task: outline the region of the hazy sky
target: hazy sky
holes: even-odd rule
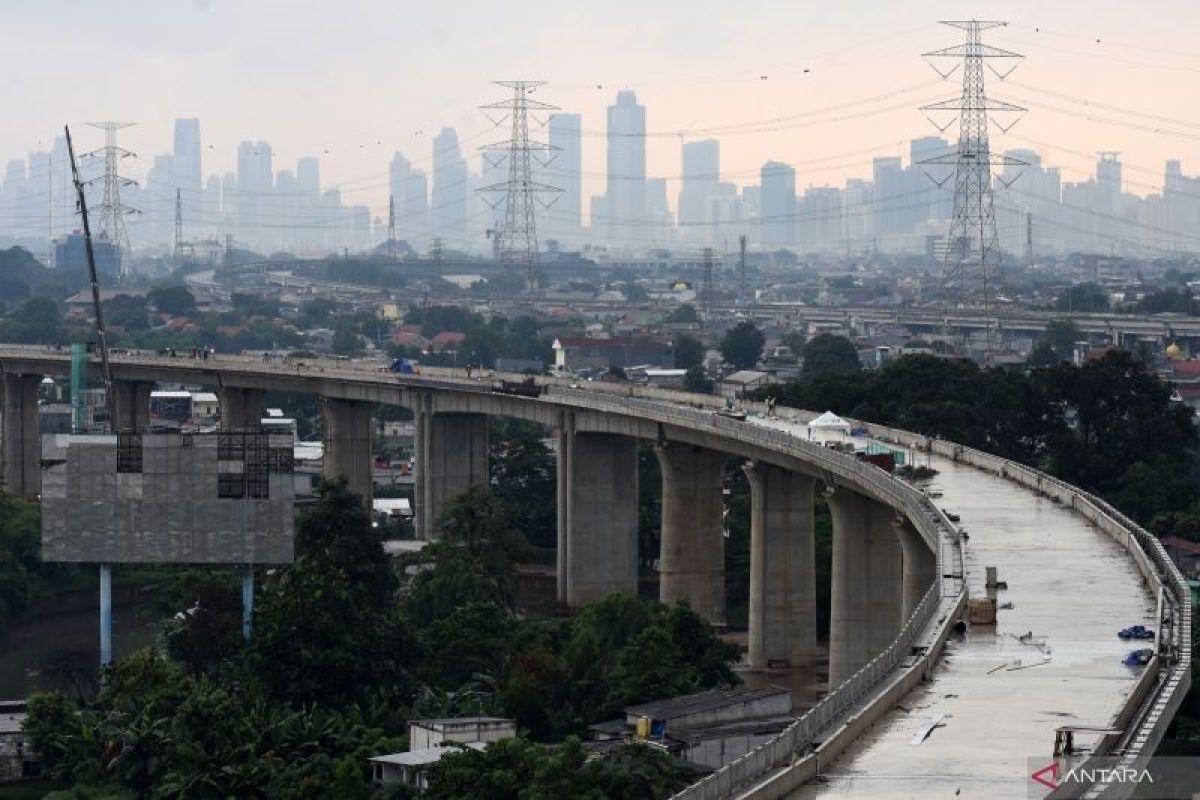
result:
[[[0,87],[5,123],[0,129],[0,158],[13,158],[44,147],[64,124],[100,118],[136,121],[122,141],[140,154],[135,176],[149,167],[154,154],[170,150],[174,117],[201,118],[205,174],[233,170],[239,140],[267,140],[275,147],[275,169],[292,168],[298,155],[319,155],[324,185],[341,185],[345,202],[386,206],[386,164],[395,149],[428,169],[432,137],[442,125],[454,125],[468,148],[503,138],[476,108],[503,95],[493,79],[537,79],[549,82],[537,97],[583,115],[585,195],[603,191],[605,110],[618,88],[631,87],[648,109],[650,174],[678,176],[680,129],[688,139],[707,137],[706,128],[743,126],[738,134],[720,134],[723,174],[738,183],[757,182],[757,170],[768,158],[796,164],[799,185],[840,185],[846,177],[869,176],[872,155],[906,154],[908,139],[936,132],[916,106],[958,94],[957,76],[942,84],[919,54],[959,42],[960,32],[935,24],[939,18],[1006,19],[1012,24],[986,40],[1028,56],[1006,85],[991,81],[991,92],[1032,109],[1009,135],[995,137],[995,147],[1036,147],[1071,180],[1090,170],[1095,150],[1122,150],[1128,190],[1143,195],[1159,185],[1165,158],[1180,157],[1186,172],[1200,172],[1200,54],[1195,45],[1200,6],[1195,0],[961,2],[627,0],[540,2],[300,0],[5,0],[3,34],[6,79]],[[1047,91],[1175,121],[1133,116],[1043,93]],[[79,128],[80,147],[98,144],[98,132]],[[1102,123],[1078,115],[1103,116],[1126,124]]]

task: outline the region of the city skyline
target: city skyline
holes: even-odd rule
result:
[[[630,88],[647,108],[647,172],[667,177],[672,204],[679,191],[679,139],[713,138],[713,128],[743,125],[889,95],[888,99],[816,117],[840,121],[814,125],[805,119],[735,131],[721,138],[724,172],[740,183],[770,159],[798,166],[797,187],[840,185],[848,178],[869,178],[873,155],[902,155],[907,141],[931,130],[916,107],[946,93],[919,53],[955,42],[953,32],[934,23],[940,15],[973,10],[942,2],[872,10],[871,20],[849,30],[838,12],[751,9],[729,21],[704,13],[703,4],[680,26],[666,10],[639,8],[622,33],[634,46],[602,54],[604,35],[593,36],[564,59],[562,45],[510,20],[432,10],[400,11],[381,4],[359,3],[338,11],[307,10],[290,20],[278,4],[262,3],[242,10],[222,1],[144,8],[120,1],[103,8],[71,8],[80,23],[61,33],[66,56],[51,63],[35,97],[18,85],[0,89],[0,102],[20,111],[0,135],[0,152],[15,155],[46,149],[65,121],[107,118],[138,120],[122,140],[140,156],[135,172],[146,174],[176,118],[200,117],[206,127],[205,176],[233,170],[240,141],[271,141],[279,160],[291,163],[301,156],[320,156],[327,187],[338,187],[348,205],[368,204],[376,217],[387,207],[387,160],[395,150],[409,155],[415,168],[431,171],[431,140],[442,127],[456,127],[466,156],[492,131],[475,107],[490,96],[489,80],[513,75],[549,81],[544,94],[566,111],[582,115],[584,198],[604,193],[604,113],[618,89]],[[1027,55],[1014,81],[1137,110],[1194,106],[1194,92],[1182,78],[1200,68],[1182,33],[1189,26],[1088,8],[1085,24],[1075,18],[1084,4],[1071,2],[1044,9],[1029,3],[1008,3],[987,13],[1013,23],[988,39]],[[1161,163],[1178,156],[1186,173],[1199,172],[1196,150],[1185,141],[1126,126],[1105,125],[1050,109],[1080,110],[1066,101],[1013,86],[1010,94],[1037,101],[1005,147],[1048,141],[1064,150],[1045,155],[1060,164],[1067,179],[1090,173],[1090,153],[1120,149],[1128,165],[1153,169],[1138,182],[1161,185]],[[57,2],[10,14],[16,56],[54,21]],[[322,50],[319,66],[301,57],[325,35],[322,21],[357,36],[355,47]],[[100,92],[66,67],[82,58],[103,65],[114,74]],[[405,55],[398,55],[381,43],[397,18],[407,20]],[[615,27],[602,14],[570,11],[572,24],[594,24],[598,34]],[[1125,44],[1149,33],[1163,45],[1157,53]],[[248,36],[267,19],[279,30],[276,37]],[[1178,24],[1199,12],[1173,3]],[[813,159],[857,151],[875,152],[822,163]],[[435,67],[410,81],[402,76],[415,65]],[[561,11],[550,9],[540,25],[551,30]],[[117,37],[130,29],[155,35]],[[738,36],[754,30],[754,47]]]

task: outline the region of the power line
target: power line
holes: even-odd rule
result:
[[[955,166],[955,188],[953,213],[943,265],[942,290],[944,300],[981,297],[987,315],[992,292],[998,282],[1002,259],[993,205],[991,171],[992,165],[1025,165],[1022,161],[1006,156],[995,157],[990,153],[988,111],[1020,113],[1024,108],[988,97],[985,90],[984,67],[986,61],[993,59],[1007,60],[1012,66],[1002,73],[987,65],[1001,80],[1017,66],[1024,56],[982,43],[982,31],[1004,26],[1005,22],[970,20],[942,23],[966,32],[964,44],[925,53],[925,58],[950,58],[961,62],[946,72],[937,71],[945,78],[962,68],[962,89],[960,97],[921,107],[926,112],[958,111],[959,115],[959,135],[957,153],[923,160],[922,164]],[[992,333],[989,325],[988,345],[991,349]]]
[[[508,160],[508,177],[506,181],[479,188],[481,192],[504,192],[505,217],[499,231],[499,260],[504,263],[523,265],[527,271],[527,287],[531,291],[536,289],[539,254],[536,231],[536,201],[539,194],[561,194],[560,188],[536,182],[532,179],[531,154],[535,152],[548,153],[560,149],[552,145],[530,140],[528,117],[530,111],[553,111],[558,107],[529,98],[529,93],[545,83],[534,81],[495,81],[496,85],[512,89],[513,95],[511,99],[482,106],[483,111],[506,110],[511,120],[511,136],[509,140],[480,147],[483,152],[504,152]],[[550,166],[548,160],[540,166]]]
[[[131,251],[125,224],[125,216],[139,212],[135,208],[123,204],[120,197],[120,187],[136,185],[135,181],[120,175],[118,171],[118,161],[136,155],[117,145],[116,132],[136,123],[106,121],[86,123],[105,132],[105,143],[104,147],[86,154],[91,157],[102,156],[104,160],[104,173],[101,179],[103,183],[103,195],[99,210],[99,235],[115,245],[120,253],[120,272],[123,277],[128,274]]]

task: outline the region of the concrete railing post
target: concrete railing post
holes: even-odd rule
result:
[[[615,592],[637,595],[638,586],[638,460],[636,439],[616,434],[575,432],[572,424],[561,432],[559,455],[559,600],[571,606],[583,605]]]
[[[221,417],[221,431],[255,431],[260,429],[263,416],[265,391],[258,389],[250,389],[234,387],[222,387],[219,394]]]
[[[372,495],[372,404],[365,402],[330,398],[326,397],[323,403],[324,432],[323,441],[323,473],[326,478],[345,478],[350,491],[360,496],[367,507],[371,509]]]
[[[660,563],[660,601],[668,605],[683,601],[712,624],[723,624],[725,619],[723,492],[723,471],[726,454],[673,442],[655,447],[662,473],[661,542]]]
[[[0,434],[2,438],[3,484],[8,492],[29,498],[35,498],[41,491],[41,449],[37,395],[42,376],[33,374],[20,374],[4,373],[3,378],[3,402]]]
[[[891,524],[895,514],[891,508],[841,487],[828,496],[833,525],[830,643],[830,686],[836,686],[866,664],[892,641],[901,626],[901,549]]]
[[[749,628],[749,664],[757,669],[775,665],[806,668],[816,663],[815,557],[813,501],[814,480],[806,475],[761,462],[750,462],[745,467],[751,490],[751,530]]]
[[[490,478],[489,465],[488,415],[472,413],[434,413],[426,409],[418,409],[415,415],[417,453],[416,474],[417,514],[420,539],[435,539],[437,518],[447,500],[473,486],[487,486]]]

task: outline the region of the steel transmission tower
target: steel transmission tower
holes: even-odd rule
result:
[[[175,202],[174,239],[174,258],[177,263],[181,260],[183,248],[182,209],[181,196],[181,189],[177,188]]]
[[[84,155],[91,157],[104,157],[104,174],[86,183],[102,182],[103,194],[98,211],[99,235],[118,247],[121,254],[121,275],[128,275],[128,257],[131,252],[125,224],[125,216],[139,213],[137,209],[123,204],[120,197],[120,187],[136,185],[135,181],[120,175],[118,171],[119,161],[125,158],[135,157],[134,153],[118,146],[116,142],[116,131],[136,123],[107,121],[86,123],[105,132],[105,146]]]
[[[548,208],[554,202],[541,203],[538,194],[559,194],[562,189],[533,181],[532,173],[533,152],[548,153],[560,149],[546,143],[531,141],[529,137],[529,111],[554,111],[558,107],[528,98],[529,94],[544,83],[531,81],[496,81],[496,85],[514,90],[511,99],[483,106],[483,111],[506,110],[511,121],[511,136],[509,140],[483,146],[483,152],[504,152],[508,160],[508,179],[503,182],[481,187],[482,192],[503,192],[504,196],[495,205],[504,202],[504,216],[496,235],[499,241],[498,252],[500,262],[526,266],[528,288],[533,291],[537,286],[539,252],[536,231],[536,204]],[[548,167],[551,160],[539,160],[540,167]],[[499,127],[505,120],[501,119],[492,121]],[[498,166],[501,161],[495,161],[491,166]]]
[[[1007,25],[1007,22],[970,20],[966,21],[942,21],[946,25],[965,31],[965,43],[923,54],[927,58],[951,58],[961,62],[945,72],[933,67],[945,80],[962,68],[962,93],[959,97],[921,107],[924,112],[958,111],[959,138],[954,152],[924,160],[921,164],[953,166],[954,188],[953,214],[943,264],[942,291],[944,302],[982,302],[986,316],[998,283],[1002,261],[992,196],[992,165],[1024,166],[1026,162],[1007,156],[995,156],[990,151],[988,134],[989,112],[1021,113],[1027,109],[986,96],[984,72],[985,66],[1001,81],[1019,65],[1023,55],[983,44],[981,31]],[[1008,60],[1009,66],[1002,73],[990,65],[990,59]],[[1001,132],[1008,132],[1014,121],[1006,127],[996,123]],[[940,126],[934,121],[935,126],[944,132],[953,122]],[[938,183],[939,187],[948,180],[948,176]],[[989,325],[988,338],[990,346],[991,332]]]

